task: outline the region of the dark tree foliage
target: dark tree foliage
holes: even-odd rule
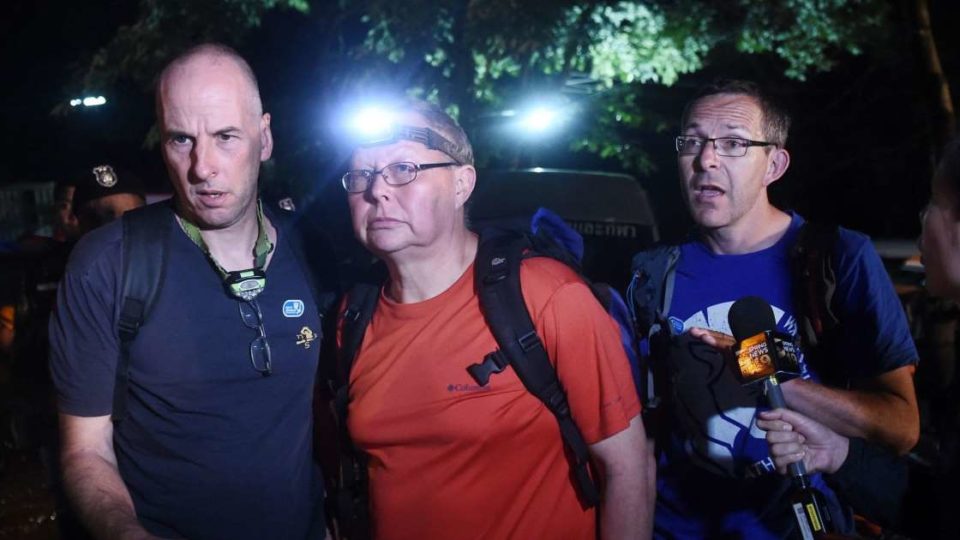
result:
[[[619,160],[628,170],[649,171],[652,164],[642,142],[644,132],[664,130],[667,120],[644,105],[652,87],[670,87],[683,75],[703,69],[716,49],[731,46],[744,55],[773,55],[781,59],[785,76],[800,80],[815,72],[830,70],[841,56],[858,54],[872,42],[888,16],[888,3],[880,0],[739,0],[727,3],[696,0],[623,1],[455,0],[365,0],[311,3],[304,0],[220,0],[205,2],[182,0],[141,0],[139,20],[119,29],[112,41],[94,56],[83,79],[88,87],[106,87],[125,77],[148,89],[163,62],[187,44],[205,40],[218,40],[256,52],[256,44],[244,43],[244,37],[261,23],[266,12],[278,8],[296,11],[313,22],[318,37],[310,46],[328,104],[336,97],[363,95],[374,90],[404,92],[444,103],[470,130],[493,135],[479,144],[482,155],[519,159],[524,147],[488,129],[500,110],[515,109],[531,94],[552,100],[570,116],[571,128],[564,134],[569,148]]]

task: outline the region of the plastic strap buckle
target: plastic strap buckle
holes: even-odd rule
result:
[[[524,354],[535,348],[543,346],[541,341],[535,330],[533,330],[517,339],[518,343],[524,352]]]
[[[502,372],[509,364],[507,359],[499,349],[486,355],[481,363],[474,364],[468,367],[467,370],[475,381],[481,386],[487,386],[490,376],[493,374]]]

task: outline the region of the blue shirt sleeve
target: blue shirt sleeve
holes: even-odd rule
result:
[[[917,362],[918,354],[912,338],[903,308],[879,256],[866,235],[841,229],[836,255],[837,265],[837,296],[835,304],[839,312],[842,328],[841,344],[839,348],[840,360],[846,364],[848,375],[853,380],[868,378]]]
[[[115,372],[119,351],[119,347],[115,323],[115,309],[121,261],[121,220],[117,221],[90,233],[80,241],[72,253],[64,276],[59,286],[56,305],[49,323],[50,349],[50,371],[57,392],[59,412],[79,416],[103,416],[111,414]]]

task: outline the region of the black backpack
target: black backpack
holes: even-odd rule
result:
[[[583,505],[590,508],[600,502],[599,492],[589,472],[590,458],[587,444],[571,416],[567,398],[525,305],[520,282],[520,264],[524,258],[540,256],[550,257],[571,267],[583,276],[575,249],[571,250],[564,241],[575,233],[554,214],[541,209],[533,220],[542,225],[534,232],[513,227],[491,227],[482,230],[475,262],[475,285],[482,312],[499,348],[485,356],[482,361],[467,368],[478,385],[486,385],[491,377],[511,366],[529,392],[538,398],[557,419],[563,441],[573,459],[571,465],[575,485]],[[342,435],[341,467],[336,488],[336,513],[349,538],[363,537],[356,527],[364,527],[366,515],[366,472],[361,453],[354,448],[345,427],[348,398],[349,373],[379,299],[380,284],[357,284],[347,295],[342,319],[340,362],[337,378],[333,383],[335,408]],[[615,290],[604,284],[595,284],[584,278],[598,300],[612,315],[616,313],[615,305],[624,303]],[[630,356],[634,355],[630,325],[624,318],[615,316],[623,332],[629,332]]]
[[[141,326],[147,318],[163,284],[169,241],[175,225],[175,216],[171,201],[162,201],[127,212],[121,217],[123,230],[122,239],[123,259],[121,285],[121,306],[118,324],[120,355],[116,369],[112,419],[115,423],[126,419],[130,361],[129,352]],[[333,265],[321,260],[328,252],[321,246],[308,251],[303,249],[301,234],[294,232],[296,225],[295,218],[283,212],[272,212],[270,216],[276,228],[283,231],[304,273],[323,322],[327,312],[333,306],[336,296],[333,274],[320,269],[330,269]],[[329,338],[323,342],[333,342]]]

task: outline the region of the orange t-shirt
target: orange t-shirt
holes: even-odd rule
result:
[[[556,419],[543,404],[525,389],[511,368],[492,376],[488,385],[480,388],[465,369],[496,349],[496,342],[483,319],[473,287],[474,273],[472,265],[447,291],[427,301],[402,305],[381,296],[351,373],[348,426],[355,444],[369,456],[370,501],[375,539],[504,539],[511,538],[590,539],[596,536],[596,511],[583,509],[578,500]],[[522,263],[521,280],[526,304],[566,392],[574,419],[589,445],[623,431],[640,410],[628,362],[622,349],[618,328],[577,275],[566,266],[547,258],[531,258]]]

